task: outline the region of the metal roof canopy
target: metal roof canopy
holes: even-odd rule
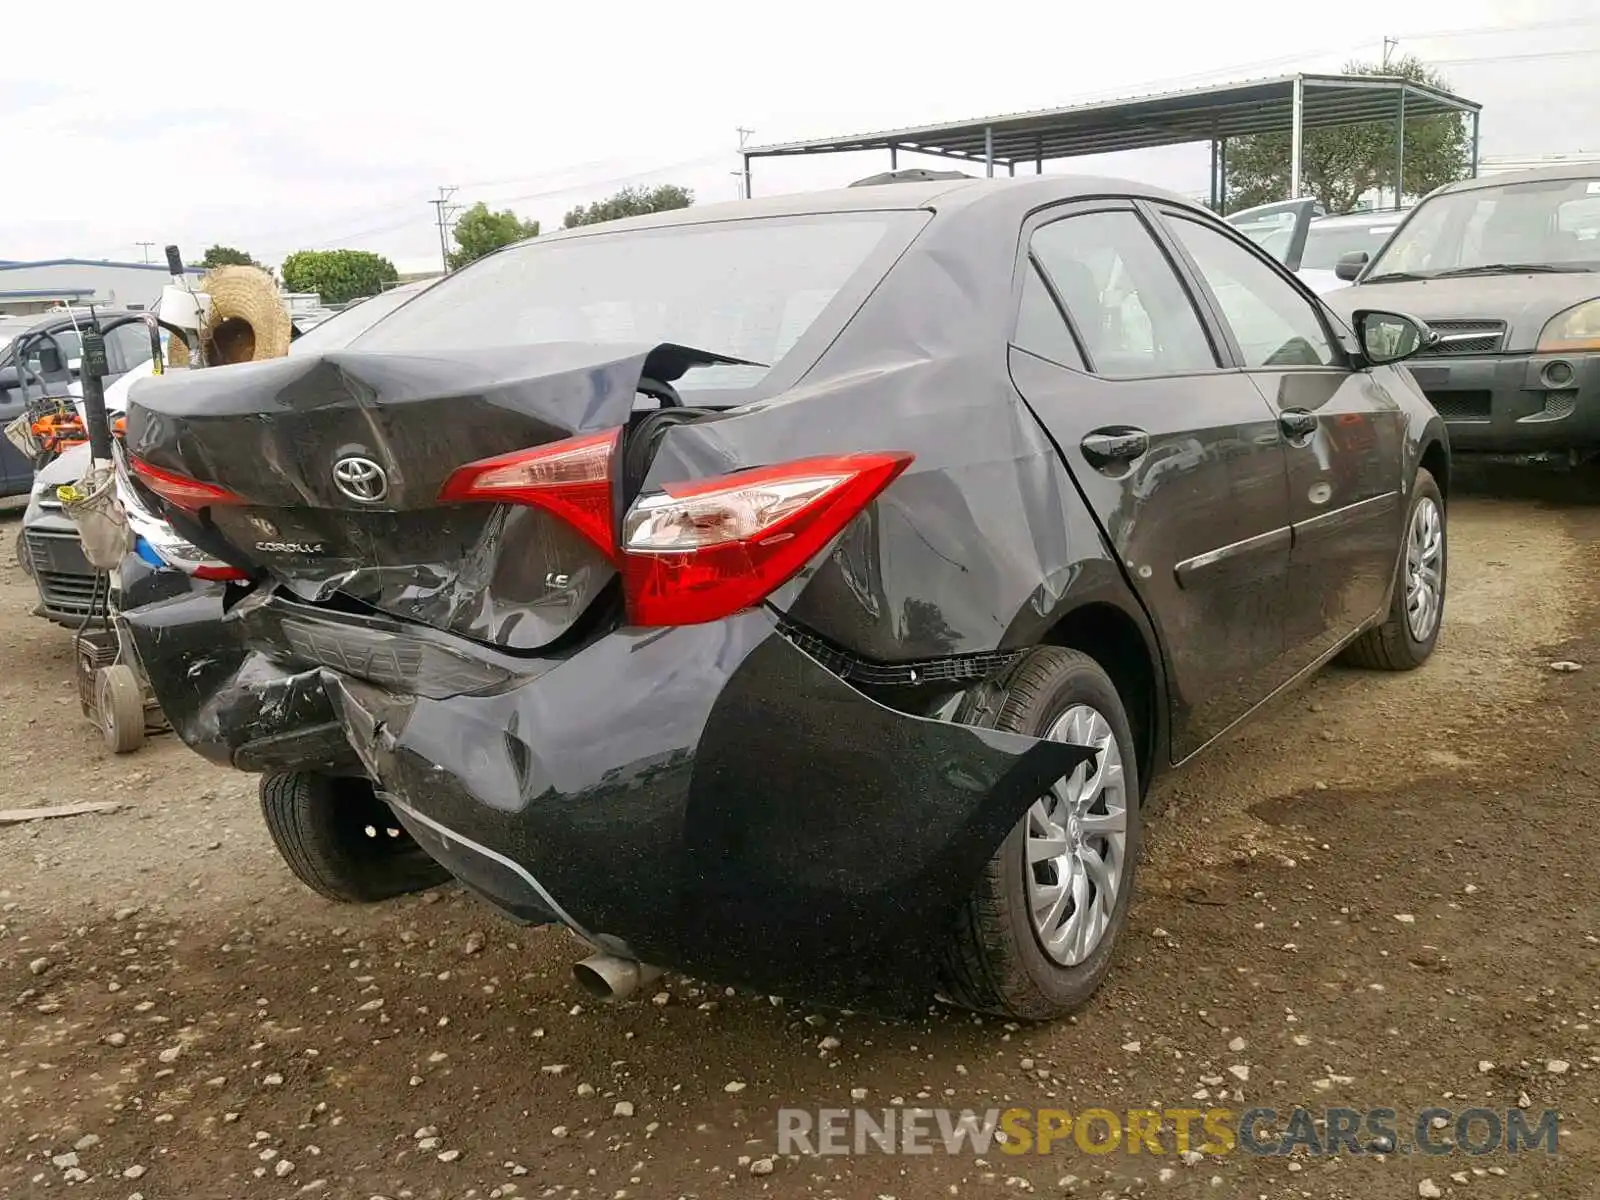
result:
[[[1206,141],[1213,143],[1213,198],[1224,196],[1225,144],[1231,138],[1266,133],[1291,133],[1293,163],[1299,164],[1303,131],[1389,120],[1402,124],[1408,119],[1456,115],[1472,119],[1472,174],[1477,170],[1479,103],[1396,76],[1300,74],[1051,109],[998,115],[980,119],[839,137],[750,147],[743,151],[747,196],[752,158],[888,150],[892,169],[899,150],[985,164],[987,175],[999,164],[1014,174],[1018,162],[1032,162],[1038,172],[1046,160]],[[1293,171],[1291,195],[1299,195],[1299,170]]]

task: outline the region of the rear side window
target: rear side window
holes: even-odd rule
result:
[[[915,212],[849,212],[672,226],[563,239],[535,239],[485,258],[433,286],[356,340],[360,350],[449,350],[574,341],[675,343],[750,361],[757,366],[722,365],[694,368],[677,384],[681,390],[751,387],[782,361],[819,322],[843,322],[834,304],[847,294],[859,301],[926,221],[928,214]]]
[[[1141,219],[1130,211],[1108,211],[1071,216],[1039,228],[1033,235],[1030,249],[1070,314],[1095,373],[1115,377],[1184,373],[1217,368],[1217,357],[1193,304],[1170,263]]]
[[[1037,265],[1030,260],[1023,286],[1013,342],[1018,347],[1038,356],[1074,369],[1083,370],[1085,365],[1076,343],[1063,315],[1040,275]]]

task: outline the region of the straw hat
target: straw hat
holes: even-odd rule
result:
[[[211,310],[201,336],[208,364],[214,365],[270,359],[287,355],[292,335],[292,322],[272,277],[261,268],[231,265],[214,268],[202,279],[200,289],[211,296]],[[172,365],[179,367],[189,365],[188,347],[173,338],[168,353]]]

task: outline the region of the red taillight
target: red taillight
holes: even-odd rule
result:
[[[530,505],[544,509],[577,529],[622,569],[629,619],[635,625],[664,626],[712,622],[757,604],[794,575],[911,464],[911,453],[887,452],[813,458],[706,479],[665,485],[661,492],[639,497],[625,517],[620,547],[614,534],[614,475],[621,429],[564,440],[471,463],[452,472],[439,493],[441,503],[494,502]]]
[[[630,621],[635,625],[662,626],[694,624],[717,620],[755,605],[796,573],[890,484],[913,460],[908,452],[883,452],[808,459],[687,483],[666,485],[661,493],[639,498],[625,518],[622,543],[622,567]]]
[[[193,512],[211,506],[244,504],[244,499],[218,486],[193,479],[152,465],[136,456],[129,454],[129,463],[134,473],[146,487],[180,509]]]
[[[480,501],[524,504],[539,507],[563,519],[599,547],[608,558],[615,558],[612,470],[620,428],[602,433],[572,438],[467,464],[453,472],[441,489],[438,500],[447,504]]]
[[[244,582],[250,580],[248,574],[233,567],[203,564],[193,568],[189,573],[192,577],[207,581],[230,582]]]

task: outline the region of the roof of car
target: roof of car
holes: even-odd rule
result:
[[[43,329],[58,324],[69,326],[87,321],[90,317],[90,310],[86,307],[78,307],[70,310],[64,309],[51,310],[40,314],[34,314],[24,319],[28,321],[27,330]],[[93,311],[94,316],[102,320],[107,318],[118,317],[142,310],[133,310],[115,307],[97,305]]]
[[[1576,180],[1600,180],[1600,162],[1592,161],[1563,164],[1515,172],[1493,173],[1463,180],[1441,187],[1435,194],[1452,193],[1524,183]]]
[[[1177,203],[1192,209],[1194,203],[1173,192],[1130,180],[1086,175],[1049,174],[1025,177],[944,179],[925,182],[906,181],[874,186],[857,186],[717,203],[643,215],[539,236],[539,242],[612,233],[627,230],[697,224],[758,217],[795,216],[833,212],[933,209],[943,210],[1005,200],[1030,207],[1082,197],[1128,195]]]
[[[1410,207],[1399,210],[1381,210],[1357,212],[1317,218],[1311,223],[1316,227],[1337,226],[1364,226],[1388,222],[1397,223],[1410,212]]]

